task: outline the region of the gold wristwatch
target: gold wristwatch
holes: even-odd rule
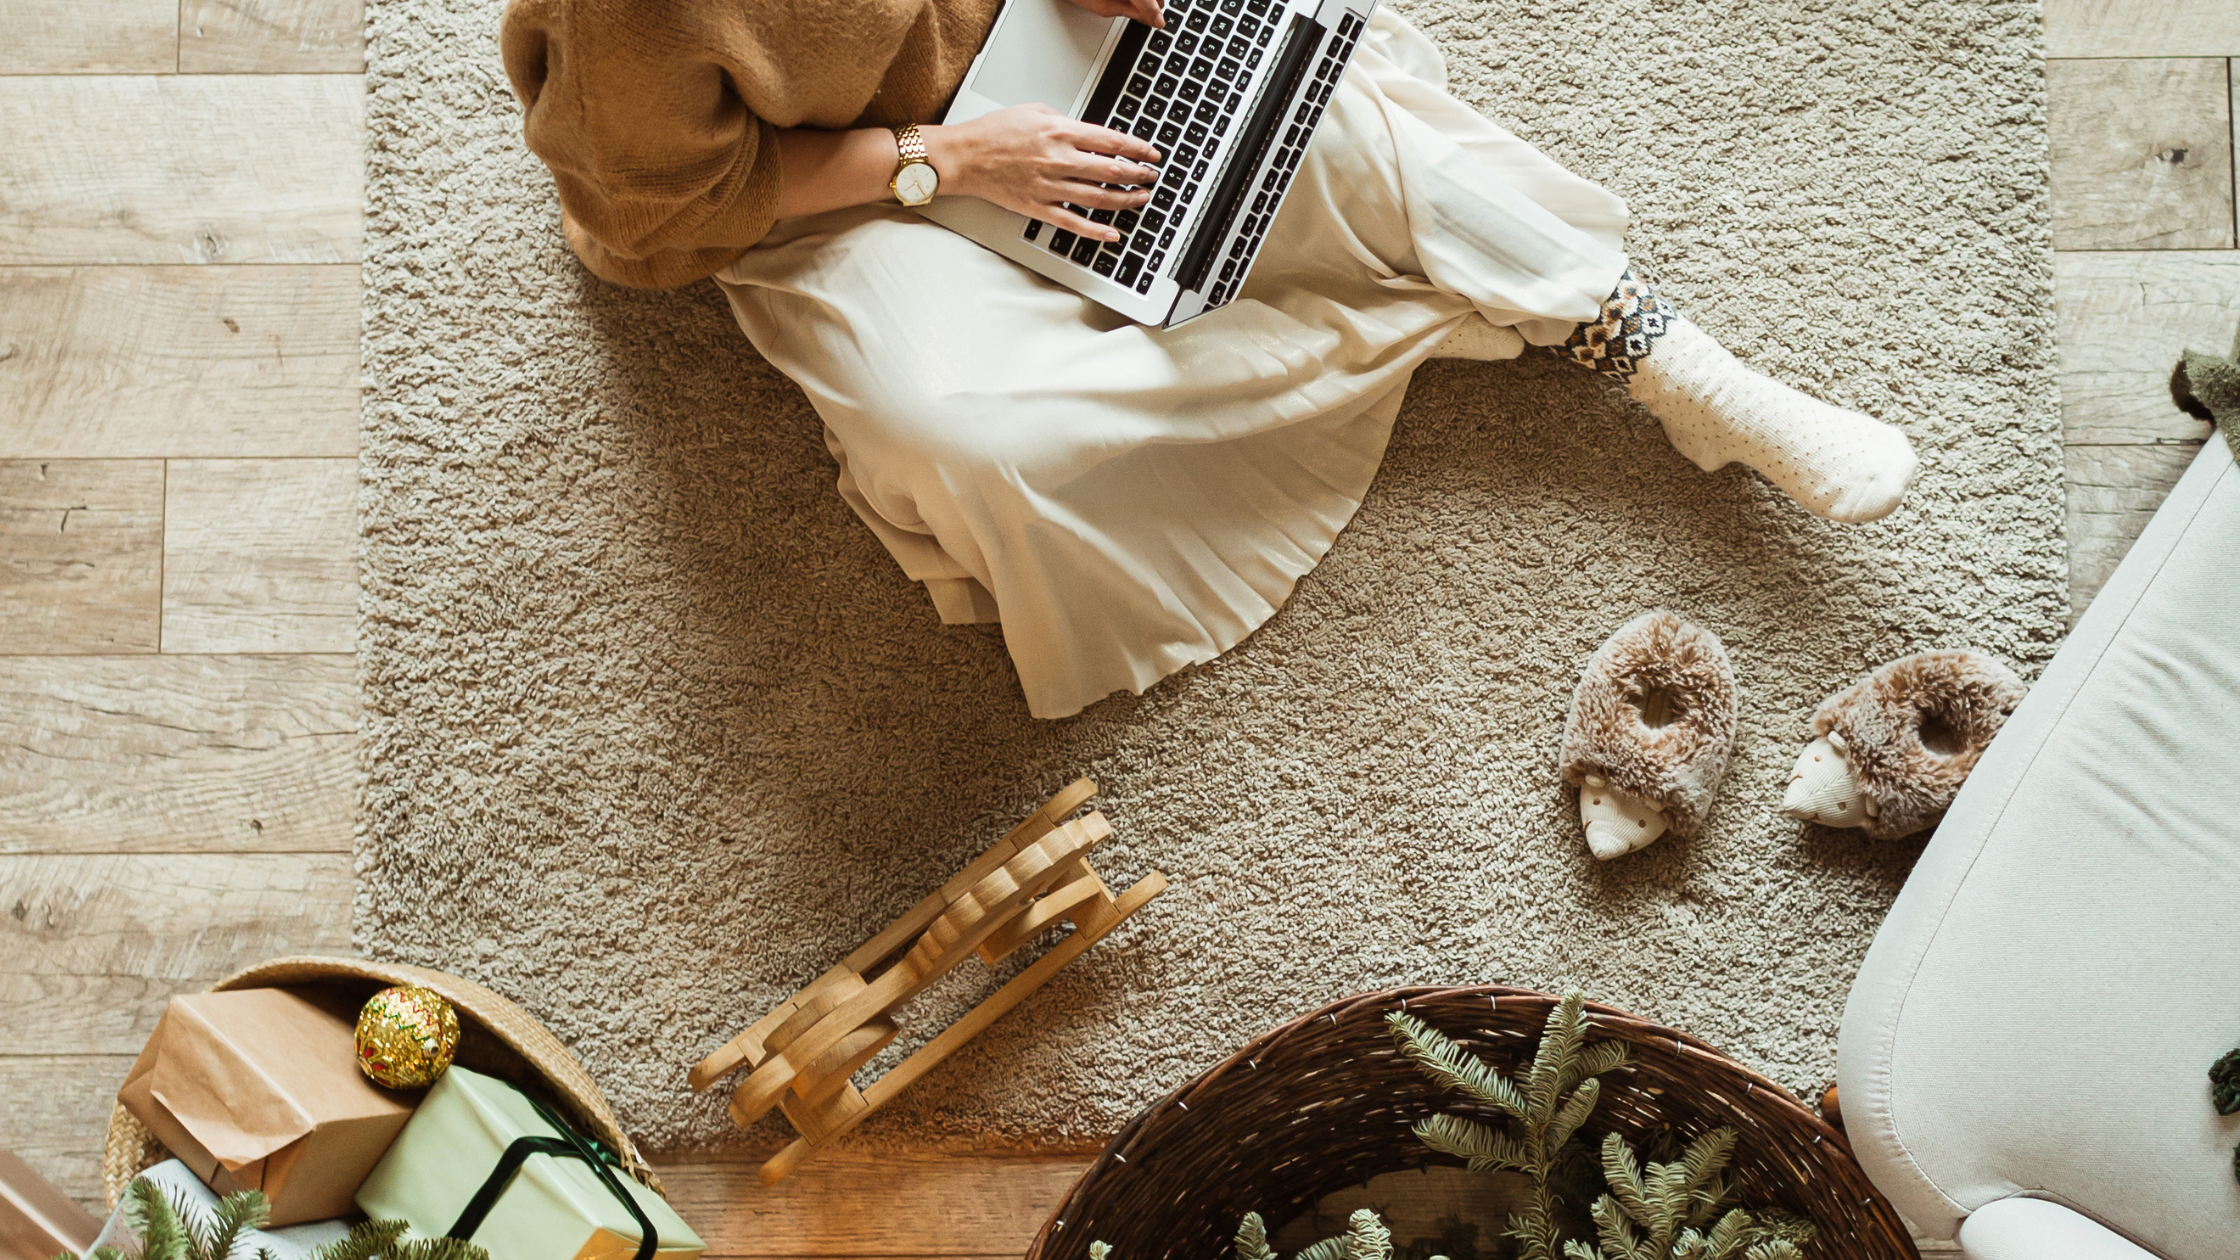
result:
[[[890,182],[890,190],[902,205],[915,207],[927,204],[938,192],[939,174],[930,163],[922,134],[917,123],[891,127],[896,140],[898,152],[897,168]]]

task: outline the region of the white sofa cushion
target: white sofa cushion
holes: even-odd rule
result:
[[[2152,1255],[2086,1216],[2049,1201],[2019,1197],[1996,1201],[1973,1212],[1962,1226],[1958,1237],[1969,1260],[2154,1260]]]
[[[2042,1192],[2108,1222],[2169,1260],[2231,1260],[2240,1254],[2240,1191],[2232,1168],[2240,1121],[2213,1113],[2205,1070],[2240,1039],[2240,473],[2223,443],[2212,439],[1989,750],[1922,855],[1870,950],[1848,1000],[1839,1044],[1839,1080],[1849,1136],[1867,1173],[1922,1232],[1951,1238],[1969,1211],[2019,1193]]]

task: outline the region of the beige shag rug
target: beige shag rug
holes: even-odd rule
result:
[[[737,1144],[721,1095],[688,1093],[685,1067],[907,907],[1073,775],[1094,775],[1118,834],[1100,862],[1116,884],[1158,867],[1175,888],[866,1130],[874,1140],[1091,1142],[1247,1037],[1337,994],[1416,981],[1567,986],[1699,1034],[1802,1092],[1829,1080],[1846,987],[1920,846],[1800,828],[1774,811],[1814,703],[1894,655],[1962,644],[1999,652],[2032,677],[2056,645],[2066,611],[2039,22],[2032,0],[1408,1],[1404,11],[1446,48],[1457,93],[1632,202],[1632,246],[1676,302],[1755,365],[1906,427],[1926,467],[1906,507],[1869,528],[1815,522],[1738,467],[1707,477],[1679,459],[1647,418],[1585,374],[1550,361],[1434,364],[1419,373],[1367,506],[1274,622],[1225,658],[1058,724],[1029,719],[994,628],[946,628],[834,492],[835,471],[805,399],[745,344],[713,286],[646,294],[601,285],[564,252],[548,175],[523,148],[494,45],[497,0],[373,0],[365,323],[363,721],[356,941],[370,955],[452,969],[522,1000],[581,1055],[633,1130],[656,1149]],[[1743,743],[1705,834],[1602,866],[1590,861],[1553,763],[1569,694],[1585,657],[1613,627],[1650,605],[1670,606],[1723,636],[1741,679]],[[982,976],[911,1011],[905,1041],[931,1034],[986,984]]]

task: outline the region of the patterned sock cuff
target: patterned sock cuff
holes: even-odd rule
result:
[[[1566,341],[1559,345],[1546,347],[1551,352],[1623,384],[1638,370],[1638,361],[1647,357],[1655,341],[1665,334],[1678,313],[1628,267],[1612,293],[1604,302],[1600,319],[1580,325]]]

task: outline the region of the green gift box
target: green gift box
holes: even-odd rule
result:
[[[574,1132],[547,1107],[506,1082],[454,1065],[440,1078],[356,1194],[358,1206],[372,1219],[403,1219],[418,1237],[463,1237],[486,1249],[493,1260],[695,1260],[706,1246],[660,1196],[612,1166],[611,1155]],[[650,1226],[654,1244],[643,1242]]]

